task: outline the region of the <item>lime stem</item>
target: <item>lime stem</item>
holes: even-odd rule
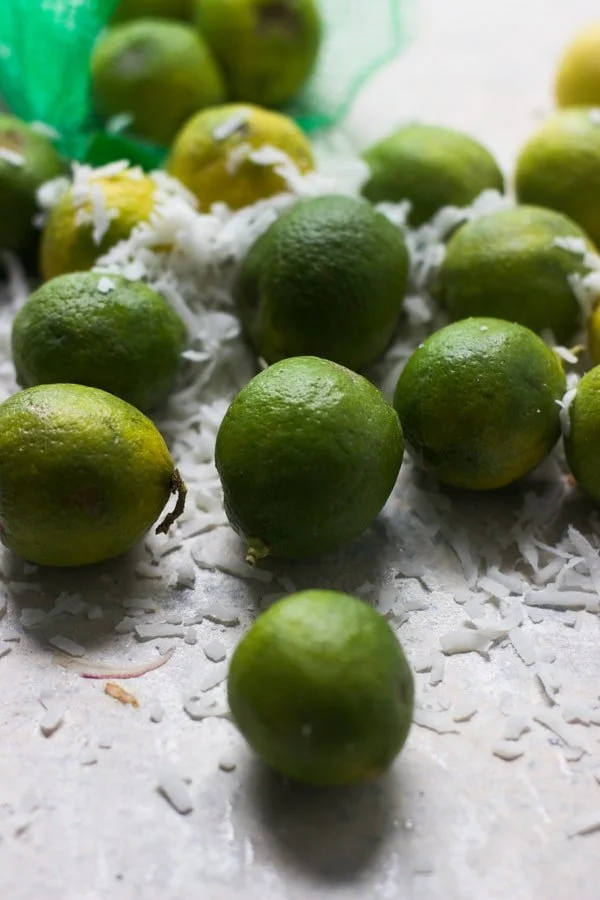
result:
[[[253,566],[270,554],[270,548],[259,538],[252,538],[248,540],[248,548],[246,558],[247,565]]]
[[[171,495],[178,495],[174,509],[166,515],[164,519],[156,528],[156,534],[166,534],[174,523],[184,513],[187,492],[187,488],[180,474],[179,470],[174,469],[171,479],[170,490]]]

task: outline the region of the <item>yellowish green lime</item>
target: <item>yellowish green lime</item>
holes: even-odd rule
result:
[[[593,364],[595,366],[600,364],[600,303],[594,309],[587,324],[588,351]]]
[[[92,74],[95,102],[100,113],[106,117],[128,114],[132,117],[131,129],[137,136],[167,146],[181,127],[198,110],[221,103],[226,99],[223,79],[211,52],[201,37],[191,26],[157,19],[141,19],[110,28],[95,46],[92,62]]]
[[[112,22],[123,22],[133,19],[150,18],[175,19],[185,21],[191,21],[198,0],[120,0],[113,18]]]
[[[327,358],[358,371],[377,359],[388,345],[398,322],[407,285],[409,261],[402,232],[364,200],[339,196],[313,198],[299,204],[277,221],[253,246],[240,271],[235,292],[245,329],[260,356],[270,363],[290,356],[313,355]]]
[[[581,324],[581,311],[568,279],[587,272],[582,253],[569,249],[570,241],[584,249],[592,249],[586,234],[573,222],[561,214],[547,209],[525,206],[519,206],[481,217],[462,226],[450,239],[436,285],[436,295],[454,320],[473,316],[489,316],[519,323],[539,332],[549,328],[559,343],[567,342]]]
[[[172,147],[167,166],[169,173],[178,179],[197,197],[201,210],[208,210],[214,203],[223,202],[233,209],[238,209],[286,190],[286,182],[275,170],[282,160],[267,161],[259,154],[253,158],[254,153],[267,146],[283,151],[302,173],[314,169],[314,162],[310,145],[305,135],[290,117],[249,105],[232,104],[201,111],[189,121],[177,136]]]
[[[199,28],[213,50],[224,70],[231,99],[267,106],[281,106],[289,102],[306,82],[314,69],[321,41],[321,20],[316,0],[201,0],[197,4],[196,20]]]
[[[218,432],[215,459],[223,487],[226,511],[233,528],[248,540],[248,562],[254,562],[270,553],[281,557],[307,557],[333,551],[359,536],[374,521],[394,487],[403,456],[403,439],[398,417],[381,393],[363,377],[332,362],[314,357],[296,357],[279,362],[256,376],[233,401]]]
[[[78,385],[57,384],[37,386],[14,395],[0,405],[0,533],[3,544],[23,558],[40,565],[75,567],[102,561],[123,553],[142,537],[161,514],[172,493],[180,493],[175,514],[169,514],[158,530],[165,530],[181,511],[185,490],[164,441],[152,422],[134,407],[103,391]]]
[[[413,675],[399,642],[386,621],[367,604],[351,596],[332,591],[314,590],[298,593],[278,602],[262,614],[236,648],[229,671],[228,696],[233,719],[246,739],[267,764],[289,778],[317,786],[350,785],[372,780],[384,772],[403,748],[412,722],[414,695]]]
[[[550,453],[560,434],[559,405],[566,389],[566,382],[560,359],[536,334],[520,325],[492,318],[471,318],[450,325],[436,332],[414,352],[399,379],[394,399],[407,444],[416,463],[433,474],[443,483],[457,487],[478,490],[490,490],[504,487],[528,474]]]
[[[12,326],[12,351],[18,382],[23,388],[45,383],[74,383],[99,388],[120,397],[144,411],[153,409],[165,401],[175,381],[185,340],[185,329],[181,320],[161,296],[142,283],[133,283],[120,276],[112,276],[108,279],[91,272],[67,274],[47,282],[32,295],[17,314]]]
[[[587,26],[577,34],[564,53],[556,76],[555,93],[557,102],[560,107],[581,106],[581,105],[600,106],[600,21]]]
[[[150,178],[132,170],[126,170],[110,177],[96,177],[92,172],[83,197],[78,190],[75,196],[72,188],[68,189],[51,211],[42,234],[40,264],[42,274],[45,280],[70,272],[86,271],[92,268],[98,259],[117,243],[128,238],[134,227],[148,219],[154,207],[155,184]],[[99,231],[98,203],[102,206],[102,224]],[[104,222],[105,215],[109,220]]]
[[[600,111],[592,108],[570,108],[557,113],[548,120],[528,142],[519,155],[515,176],[515,188],[520,203],[544,206],[562,212],[584,229],[595,244],[600,243]]]
[[[17,118],[10,116],[0,116],[0,247],[19,252],[25,252],[31,249],[35,239],[34,218],[37,212],[36,191],[43,183],[62,174],[63,164],[49,138],[37,132]]]
[[[438,126],[417,124],[404,127],[366,151],[364,158],[370,169],[370,175],[363,189],[363,195],[373,203],[411,201],[409,221],[415,227],[427,221],[442,208],[450,205],[460,207],[469,205],[486,189],[503,191],[504,179],[496,161],[482,145],[464,133]]]
[[[577,387],[575,395],[569,407],[569,427],[564,439],[567,461],[572,472],[583,491],[591,497],[596,503],[600,502],[600,366],[596,366],[583,376]]]

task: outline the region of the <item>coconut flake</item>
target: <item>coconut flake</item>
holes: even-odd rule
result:
[[[160,768],[157,781],[157,789],[180,815],[187,815],[193,811],[194,805],[189,791],[185,782],[177,770],[172,766],[163,764]]]
[[[440,644],[443,654],[450,655],[474,652],[484,652],[488,649],[491,642],[487,636],[474,629],[463,628],[445,634],[440,637]]]
[[[57,700],[53,700],[46,705],[46,710],[44,715],[40,721],[40,730],[45,737],[50,737],[59,729],[63,722],[65,709],[62,704]]]
[[[433,653],[431,671],[429,682],[431,686],[436,686],[443,681],[445,669],[445,658],[443,654],[439,653]]]
[[[217,663],[222,662],[226,657],[226,649],[222,643],[217,640],[213,640],[204,646],[203,648],[205,656],[212,662]]]
[[[572,741],[572,737],[559,712],[555,709],[551,709],[542,708],[535,711],[533,716],[534,720],[552,732],[564,742],[565,746],[575,746]]]
[[[477,706],[467,699],[460,700],[453,704],[452,709],[452,720],[458,723],[470,721],[478,712]]]
[[[141,624],[135,626],[135,633],[138,640],[142,642],[159,639],[168,638],[185,638],[185,631],[183,627],[160,623],[151,623],[149,624]]]
[[[502,736],[503,741],[518,741],[522,735],[530,731],[531,727],[527,717],[520,715],[510,715],[506,722]]]
[[[116,289],[116,285],[114,280],[106,276],[102,276],[99,280],[97,286],[98,292],[105,295]]]
[[[513,761],[524,755],[524,749],[513,741],[498,739],[492,745],[492,754],[506,761]]]
[[[85,647],[62,635],[55,635],[47,642],[54,648],[72,657],[79,658],[84,656],[85,652]]]
[[[451,718],[445,713],[436,713],[420,708],[415,708],[413,716],[413,720],[414,724],[437,733],[442,734],[452,733],[456,734],[460,733]]]
[[[156,724],[160,724],[163,720],[164,716],[164,710],[162,706],[159,702],[154,702],[150,709],[150,721]]]
[[[551,586],[549,586],[541,590],[527,593],[524,597],[524,603],[528,606],[560,610],[568,610],[591,609],[598,611],[598,603],[590,599],[590,594],[586,592],[576,591],[559,591]]]
[[[577,836],[587,835],[600,830],[600,809],[583,815],[573,820],[567,828],[567,836],[570,838]]]
[[[534,665],[536,661],[536,655],[535,648],[532,642],[519,626],[510,630],[508,634],[511,643],[516,652],[526,666]]]
[[[8,148],[0,146],[0,160],[3,160],[13,166],[19,168],[23,167],[25,164],[25,159],[24,155]]]

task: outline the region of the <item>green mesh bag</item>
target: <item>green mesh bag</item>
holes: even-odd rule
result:
[[[119,0],[0,0],[0,95],[9,109],[24,120],[45,123],[57,132],[59,147],[67,156],[97,164],[126,157],[148,169],[160,165],[165,150],[125,136],[103,131],[94,118],[90,89],[89,60],[95,40],[113,14]],[[311,131],[331,126],[340,122],[367,78],[397,53],[402,44],[406,29],[403,13],[408,0],[320,0],[325,26],[325,41],[317,69],[308,87],[291,112],[305,129]]]

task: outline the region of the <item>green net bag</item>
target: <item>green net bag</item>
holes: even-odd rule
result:
[[[0,95],[11,112],[25,120],[43,123],[56,131],[60,148],[67,156],[97,164],[125,157],[149,169],[161,164],[165,149],[103,130],[94,117],[91,99],[89,65],[91,52],[98,35],[112,16],[120,0],[0,0]],[[403,14],[407,0],[320,0],[325,26],[325,40],[317,69],[308,87],[291,112],[306,130],[313,131],[340,122],[366,79],[397,53],[402,44],[406,29]]]

